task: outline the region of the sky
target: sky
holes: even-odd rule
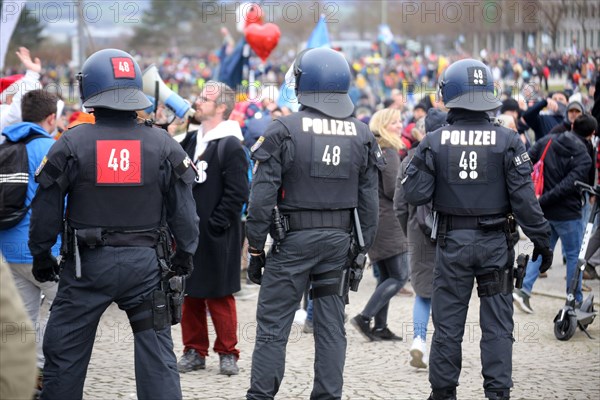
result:
[[[83,15],[86,26],[92,37],[114,37],[124,33],[131,32],[132,28],[141,21],[144,10],[149,6],[149,0],[128,0],[124,1],[110,0],[84,0],[83,5]],[[70,37],[76,34],[77,28],[77,21],[76,0],[31,0],[23,1],[17,0],[13,3],[18,7],[25,7],[30,11],[31,15],[42,22],[45,28],[42,34],[58,41],[66,41]]]

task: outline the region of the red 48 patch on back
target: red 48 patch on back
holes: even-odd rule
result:
[[[117,57],[115,58],[111,58],[113,69],[114,79],[125,78],[129,78],[133,79],[136,77],[135,72],[135,65],[132,59],[125,57]]]
[[[142,167],[141,144],[141,140],[98,140],[96,143],[96,185],[117,185],[134,186],[142,184]]]

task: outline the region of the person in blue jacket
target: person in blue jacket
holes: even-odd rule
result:
[[[39,321],[40,301],[42,292],[46,301],[50,306],[55,298],[58,284],[53,281],[41,283],[36,280],[32,273],[33,258],[27,245],[28,241],[31,210],[28,210],[27,214],[18,224],[11,228],[0,230],[0,251],[9,265],[16,285],[36,330],[36,335],[25,335],[24,340],[35,340],[37,347],[37,366],[41,372],[44,365],[44,358],[42,350],[42,336],[49,315]],[[5,128],[2,133],[11,142],[26,141],[30,135],[40,135],[26,144],[27,153],[29,162],[28,183],[25,205],[30,206],[39,184],[35,182],[35,172],[50,148],[55,142],[50,134],[56,129],[57,119],[57,105],[58,99],[55,95],[44,90],[39,89],[28,92],[24,95],[21,102],[22,117],[23,122],[13,124]],[[60,237],[52,250],[54,256],[58,255],[61,243]]]

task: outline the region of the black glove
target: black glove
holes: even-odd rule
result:
[[[533,261],[537,261],[539,255],[542,257],[541,263],[539,269],[540,273],[544,273],[551,267],[553,260],[553,251],[549,247],[534,245],[534,248],[532,258]]]
[[[34,277],[37,281],[41,283],[51,281],[57,282],[59,279],[60,268],[58,263],[55,257],[49,252],[33,256],[33,262],[32,273]]]
[[[171,261],[173,270],[177,276],[188,277],[192,274],[193,268],[193,255],[189,253],[182,251],[177,251],[173,257]]]
[[[264,250],[259,253],[253,254],[251,252],[251,256],[247,271],[248,278],[254,283],[260,285],[262,280],[262,269],[264,268],[266,260]]]

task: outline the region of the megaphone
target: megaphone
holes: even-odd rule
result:
[[[189,103],[184,100],[183,98],[166,86],[159,74],[156,66],[152,63],[144,72],[142,77],[143,83],[143,92],[149,96],[156,97],[170,109],[174,112],[176,116],[183,119],[193,115],[194,111]]]

